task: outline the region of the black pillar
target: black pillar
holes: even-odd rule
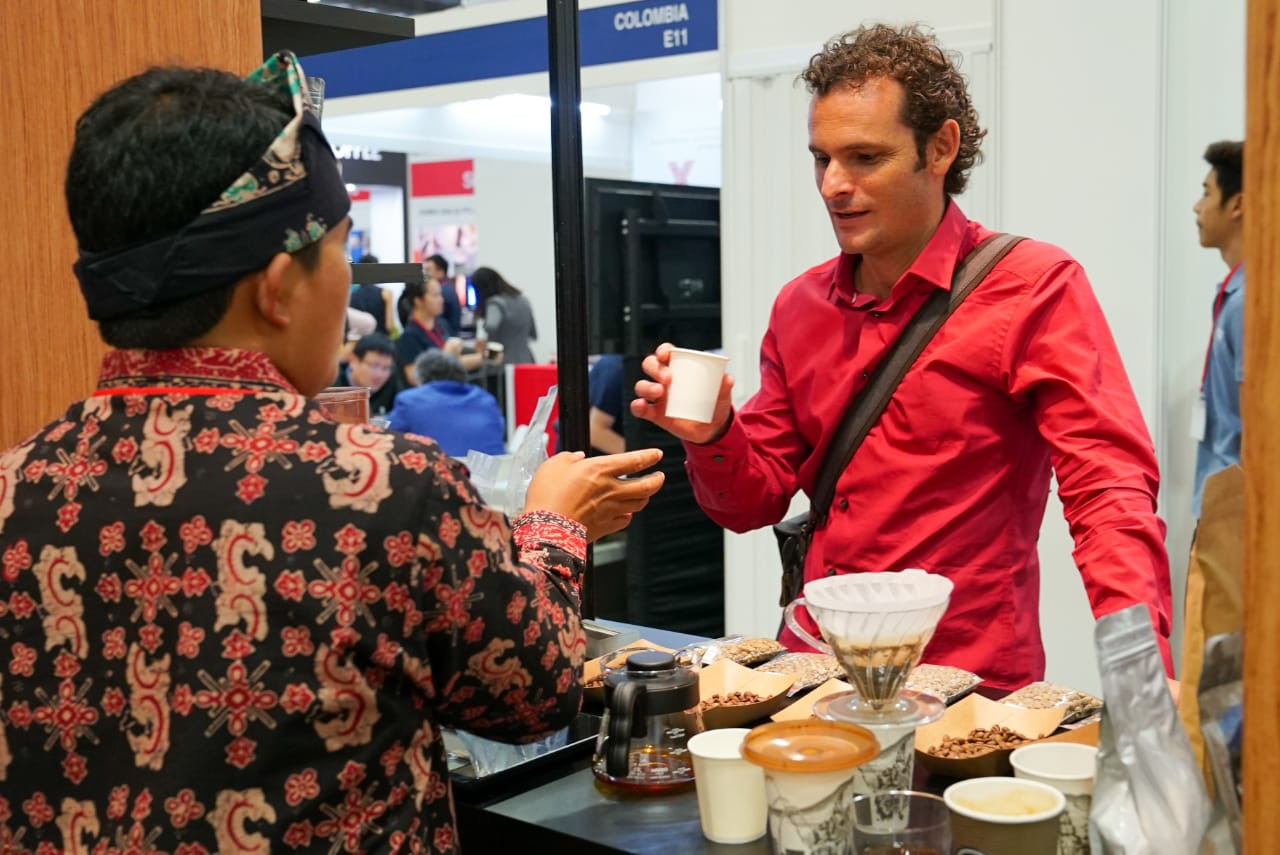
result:
[[[547,12],[551,114],[551,156],[552,162],[559,412],[561,447],[567,450],[588,450],[587,328],[584,221],[584,184],[580,116],[580,78],[577,0],[547,0]],[[594,618],[594,586],[589,566],[582,585],[582,616]]]

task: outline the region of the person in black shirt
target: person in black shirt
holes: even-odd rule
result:
[[[356,286],[352,291],[349,300],[349,305],[372,316],[376,324],[375,331],[386,336],[391,336],[396,323],[396,311],[392,293],[378,284],[365,283]],[[363,264],[367,263],[374,264],[378,263],[377,257],[371,254],[366,254],[356,263]]]
[[[394,368],[395,349],[390,339],[381,333],[372,333],[359,339],[346,362],[340,366],[337,386],[364,386],[370,389],[370,416],[386,415],[392,408],[396,395],[403,387]]]

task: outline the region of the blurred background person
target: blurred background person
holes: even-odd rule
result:
[[[383,416],[392,409],[397,394],[404,386],[395,370],[395,349],[393,343],[385,334],[371,333],[360,338],[355,344],[351,353],[340,367],[336,386],[366,387],[370,389],[370,416]]]
[[[439,254],[433,254],[424,261],[424,272],[427,279],[437,279],[441,283],[444,302],[444,309],[442,316],[454,332],[461,331],[462,326],[461,305],[457,294],[456,283],[448,277],[448,263],[444,256]]]
[[[414,362],[424,351],[438,349],[458,357],[465,371],[476,371],[484,365],[484,340],[477,340],[478,352],[464,353],[464,343],[442,317],[444,301],[439,280],[429,279],[421,283],[406,283],[403,299],[407,301],[410,311],[402,334],[395,342],[396,360],[406,385],[416,385],[417,381],[413,371]]]
[[[1243,141],[1224,140],[1209,145],[1203,155],[1209,169],[1203,182],[1203,195],[1193,206],[1200,243],[1203,247],[1217,250],[1230,271],[1217,286],[1212,313],[1212,331],[1204,360],[1199,398],[1193,412],[1192,436],[1198,443],[1192,505],[1195,516],[1200,518],[1205,477],[1241,461],[1242,422],[1239,393],[1243,378],[1244,248]]]
[[[380,284],[364,283],[353,287],[349,300],[350,307],[372,315],[375,322],[375,331],[386,336],[393,336],[398,324],[395,302],[392,293]],[[374,254],[364,254],[355,264],[375,264],[379,261]]]
[[[604,354],[592,366],[588,374],[589,422],[589,441],[592,451],[609,454],[625,451],[623,423],[625,404],[623,382],[623,360],[620,354]]]
[[[505,421],[495,397],[483,388],[467,382],[466,372],[457,357],[440,349],[429,349],[418,356],[413,367],[420,385],[399,392],[389,418],[389,429],[433,438],[450,456],[462,458],[472,449],[495,455],[505,453]]]
[[[531,304],[521,291],[507,281],[492,268],[479,267],[471,275],[471,282],[477,293],[477,316],[483,318],[485,332],[489,341],[503,345],[504,360],[509,364],[523,364],[536,362],[529,343],[538,338]]]

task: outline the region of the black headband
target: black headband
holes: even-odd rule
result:
[[[235,281],[266,266],[278,252],[293,253],[317,241],[347,216],[351,202],[331,149],[312,110],[301,69],[292,53],[278,52],[248,78],[282,90],[291,96],[296,113],[261,158],[191,222],[174,234],[134,246],[102,252],[81,251],[74,267],[91,318],[99,321],[124,317],[149,308],[167,305]]]

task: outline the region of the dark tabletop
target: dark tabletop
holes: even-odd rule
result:
[[[590,757],[580,756],[566,764],[540,770],[500,791],[469,791],[454,787],[459,829],[465,855],[517,852],[521,855],[541,852],[592,855],[695,855],[725,853],[736,855],[769,855],[771,851],[768,835],[750,843],[735,845],[713,843],[702,836],[695,791],[662,796],[619,796],[599,788],[590,769]],[[704,639],[640,627],[643,637],[664,646],[678,647]],[[939,794],[954,780],[931,775],[917,764],[913,788]],[[623,628],[629,625],[605,622]]]

